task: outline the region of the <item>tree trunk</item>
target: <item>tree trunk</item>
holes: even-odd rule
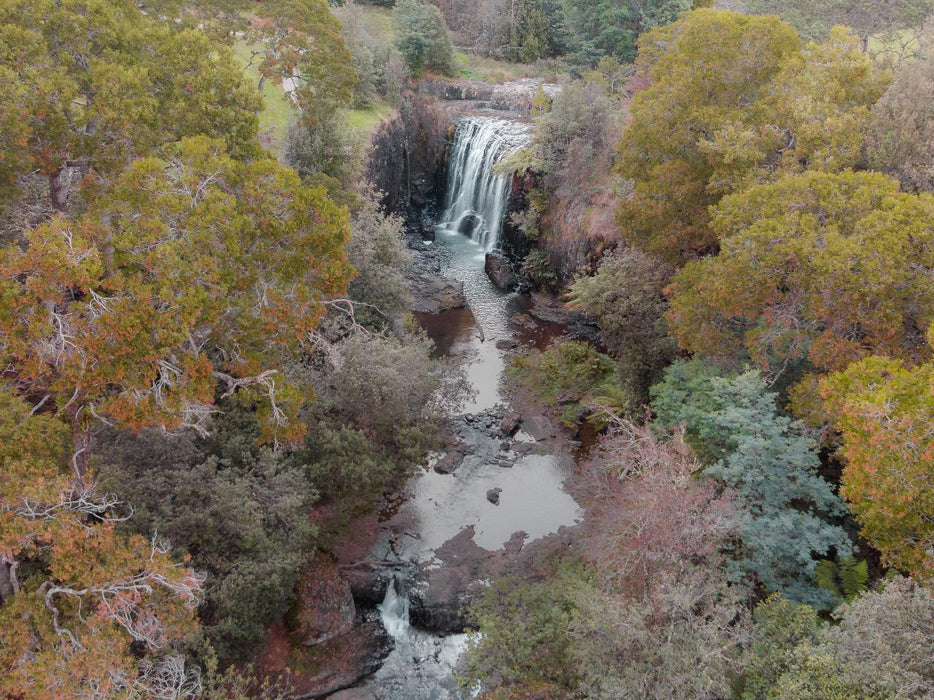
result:
[[[0,558],[0,606],[8,599],[18,591],[19,587],[16,575],[17,562],[6,557]]]
[[[62,213],[66,213],[68,194],[67,188],[63,181],[63,177],[66,171],[66,167],[62,167],[49,175],[49,193],[51,205],[55,212]]]

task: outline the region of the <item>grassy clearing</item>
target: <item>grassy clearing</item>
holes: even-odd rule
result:
[[[362,18],[364,26],[369,36],[376,40],[388,43],[392,43],[395,38],[395,28],[392,16],[392,10],[389,8],[358,4],[354,7],[360,14]]]
[[[457,77],[493,83],[502,83],[522,78],[540,78],[550,80],[557,79],[558,75],[564,72],[556,61],[538,61],[534,63],[527,64],[507,62],[464,52],[456,52],[454,58],[457,71]]]
[[[346,110],[343,112],[345,125],[352,131],[362,136],[370,136],[376,128],[382,121],[393,113],[394,107],[386,101],[381,101],[369,109],[365,110]]]
[[[297,113],[294,105],[279,82],[267,80],[264,84],[263,95],[264,107],[259,116],[259,130],[260,140],[264,147],[276,154],[280,154],[284,145],[288,126]],[[256,64],[249,65],[251,57],[251,46],[243,42],[237,42],[233,48],[235,58],[244,66],[247,78],[253,85],[258,85],[260,77]]]

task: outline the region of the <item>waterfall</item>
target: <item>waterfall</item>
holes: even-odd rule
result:
[[[382,622],[387,632],[397,641],[407,639],[409,635],[410,626],[409,617],[409,601],[404,582],[400,579],[399,574],[395,574],[389,583],[383,601],[379,606]]]
[[[493,173],[492,168],[506,156],[529,143],[531,130],[528,125],[506,120],[483,117],[466,117],[457,124],[449,162],[444,219],[447,226],[471,237],[485,250],[492,250],[498,242],[504,215],[510,192],[510,179]]]

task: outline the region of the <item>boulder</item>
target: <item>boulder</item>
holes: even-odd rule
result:
[[[456,450],[447,453],[436,462],[433,466],[434,471],[441,474],[451,474],[462,462],[465,455],[461,452]]]
[[[487,253],[485,257],[485,272],[493,284],[495,286],[502,291],[513,291],[519,280],[507,260],[501,255],[497,253]]]
[[[494,505],[498,505],[502,488],[497,487],[487,491],[486,496],[487,500]]]
[[[503,436],[510,437],[516,432],[522,419],[520,414],[515,411],[511,411],[504,415],[500,423],[500,431]]]
[[[317,554],[308,563],[297,584],[297,610],[295,616],[295,632],[305,645],[312,646],[320,644],[345,634],[354,626],[356,612],[351,588],[341,575],[337,565],[331,558],[323,554]]]
[[[509,338],[506,339],[498,339],[495,344],[495,347],[500,350],[510,350],[514,349],[519,346],[516,340]]]
[[[531,435],[537,440],[541,441],[556,436],[556,431],[551,421],[547,418],[543,416],[526,417],[523,421],[523,430]]]

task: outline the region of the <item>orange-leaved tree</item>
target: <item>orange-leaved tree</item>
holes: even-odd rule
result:
[[[78,436],[93,418],[137,429],[147,426],[203,429],[218,394],[242,389],[262,395],[260,422],[269,440],[296,439],[300,434],[300,422],[291,419],[301,402],[300,382],[291,382],[286,375],[324,311],[324,297],[343,291],[352,271],[343,254],[349,231],[348,212],[333,203],[322,189],[304,186],[295,172],[268,159],[241,163],[224,155],[224,142],[201,137],[182,141],[168,150],[165,158],[140,159],[115,180],[88,194],[89,211],[78,219],[57,218],[27,233],[22,244],[0,251],[0,357],[19,394],[31,396],[70,420]],[[88,445],[75,444],[78,453]]]
[[[934,292],[929,271],[934,268],[934,196],[900,193],[896,181],[877,173],[846,172],[838,174],[807,172],[726,197],[713,211],[712,227],[722,238],[720,254],[687,264],[672,278],[670,320],[675,335],[685,349],[735,364],[748,357],[772,379],[787,371],[790,377],[809,375],[795,392],[795,410],[802,416],[814,411],[816,375],[844,369],[848,364],[877,353],[913,361],[923,360],[931,351],[924,341],[924,331],[934,319]]]
[[[845,462],[841,490],[861,525],[868,541],[881,552],[886,562],[926,581],[934,580],[934,361],[911,367],[897,360],[883,357],[871,357],[825,379],[821,385],[825,405],[841,434],[842,442],[840,453]],[[928,331],[928,340],[934,345],[934,329]]]
[[[123,537],[114,530],[114,521],[125,515],[112,497],[95,491],[87,474],[78,477],[72,470],[67,426],[49,415],[33,415],[27,403],[0,389],[0,696],[12,698],[151,697],[170,686],[195,690],[199,684],[197,672],[186,668],[179,646],[199,629],[194,612],[202,598],[203,578],[168,555],[168,545],[157,538]]]

